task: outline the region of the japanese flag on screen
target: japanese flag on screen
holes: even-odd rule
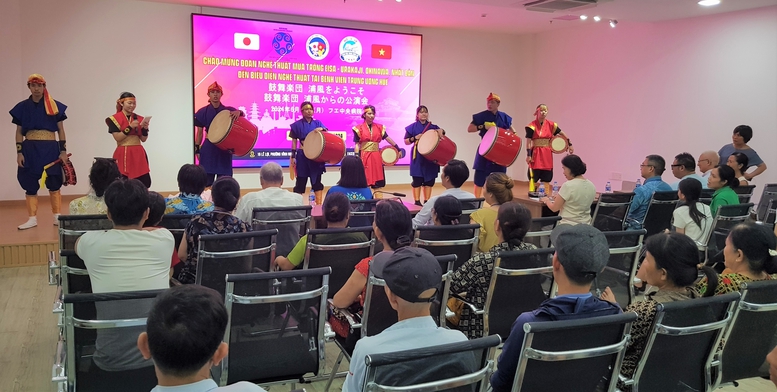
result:
[[[255,34],[239,33],[234,33],[234,46],[236,49],[253,50],[259,50],[259,35]]]

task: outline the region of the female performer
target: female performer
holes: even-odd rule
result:
[[[224,110],[228,110],[233,121],[243,115],[242,112],[230,106],[226,106],[221,103],[221,99],[223,95],[223,89],[216,81],[208,87],[209,104],[199,109],[194,116],[194,123],[196,128],[194,149],[196,154],[199,154],[199,164],[203,166],[207,175],[206,187],[211,187],[216,177],[229,176],[233,176],[232,159],[232,152],[223,150],[214,145],[205,137],[205,133],[210,131],[210,127],[213,120],[217,114]]]
[[[382,158],[379,148],[380,141],[384,139],[400,152],[400,157],[404,157],[404,149],[400,150],[395,142],[386,133],[385,126],[374,122],[376,114],[375,106],[370,105],[364,106],[362,117],[365,122],[353,128],[355,145],[354,152],[360,156],[365,167],[365,174],[367,178],[368,184],[372,189],[385,187],[385,175]]]
[[[536,107],[535,114],[535,119],[525,127],[527,156],[526,161],[529,167],[533,172],[534,176],[529,175],[529,179],[536,181],[540,180],[548,183],[552,181],[553,173],[553,160],[552,151],[550,147],[550,142],[553,137],[557,135],[561,135],[566,138],[569,146],[568,151],[572,155],[574,152],[571,141],[563,131],[559,128],[557,123],[546,119],[548,111],[547,105],[541,104]]]
[[[141,143],[147,140],[149,132],[148,126],[151,116],[145,118],[134,113],[136,106],[136,96],[129,92],[124,92],[116,102],[116,113],[105,120],[111,134],[117,142],[117,147],[113,155],[119,167],[120,173],[127,178],[140,180],[148,189],[151,184],[150,170],[146,152]]]
[[[411,165],[410,166],[410,174],[412,178],[412,185],[415,204],[421,206],[422,204],[420,200],[421,188],[423,185],[424,197],[424,202],[428,201],[431,196],[433,186],[440,171],[440,166],[430,161],[418,152],[418,147],[417,142],[421,137],[423,133],[429,130],[436,130],[441,138],[445,131],[428,121],[429,114],[426,106],[421,105],[417,108],[416,115],[416,122],[410,125],[405,128],[406,132],[404,141],[407,146],[413,144]]]
[[[317,206],[323,201],[322,196],[324,187],[321,181],[322,174],[326,171],[325,167],[325,163],[312,161],[305,156],[301,148],[297,150],[297,141],[299,138],[300,147],[304,146],[304,141],[308,134],[315,131],[327,131],[325,125],[319,120],[313,118],[314,108],[311,102],[305,101],[300,106],[300,111],[303,116],[303,118],[291,124],[290,128],[291,146],[292,154],[290,158],[290,170],[296,170],[296,183],[292,191],[299,194],[304,194],[309,177],[310,179],[311,187],[315,194],[315,199]]]

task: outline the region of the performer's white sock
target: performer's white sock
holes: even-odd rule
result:
[[[57,214],[59,213],[53,215],[53,225],[58,226],[59,224],[58,219],[60,215],[61,214]]]
[[[34,216],[30,216],[32,217],[29,217],[28,221],[18,227],[19,230],[23,230],[32,228],[37,226],[37,218]]]

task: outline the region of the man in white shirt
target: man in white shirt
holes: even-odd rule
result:
[[[413,219],[413,228],[425,225],[432,224],[432,211],[434,204],[438,197],[448,195],[456,197],[458,199],[470,199],[475,198],[474,194],[461,189],[461,187],[468,178],[470,173],[468,167],[464,161],[453,159],[443,169],[441,177],[441,184],[447,189],[439,195],[434,196],[427,200],[421,210]],[[462,207],[467,210],[467,205]]]
[[[698,161],[698,167],[701,173],[701,178],[706,179],[702,182],[704,187],[706,187],[707,182],[706,180],[711,173],[711,169],[715,168],[719,163],[719,157],[718,153],[714,151],[709,150],[700,154]]]
[[[430,306],[441,286],[442,272],[440,265],[432,254],[423,249],[403,247],[393,253],[380,271],[374,271],[375,275],[382,276],[386,284],[385,291],[392,308],[396,310],[398,315],[398,322],[377,335],[363,338],[356,343],[350,364],[350,368],[343,386],[343,392],[358,392],[363,390],[366,374],[365,356],[372,354],[395,352],[452,343],[467,341],[466,335],[457,330],[451,330],[437,326],[430,314]],[[418,373],[408,374],[402,379],[407,382],[411,382],[424,376],[423,369],[419,369]],[[452,366],[461,366],[464,370],[472,371],[471,364],[453,361]]]
[[[686,152],[675,155],[675,159],[671,166],[672,174],[679,180],[669,185],[673,190],[677,190],[680,181],[686,178],[691,178],[695,179],[701,183],[703,188],[706,188],[707,182],[704,178],[695,172],[696,163],[692,155]]]
[[[274,162],[269,162],[261,167],[260,172],[260,183],[263,190],[249,193],[242,197],[239,202],[234,215],[246,222],[252,222],[252,212],[254,207],[280,207],[299,206],[303,205],[303,200],[302,195],[285,190],[281,188],[283,181],[283,172],[281,166]]]

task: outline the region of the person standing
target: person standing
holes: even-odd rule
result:
[[[553,155],[550,145],[551,139],[555,136],[560,135],[566,138],[569,147],[568,152],[574,155],[574,150],[571,141],[563,131],[559,127],[557,123],[547,119],[548,107],[544,104],[539,104],[534,112],[535,119],[525,127],[526,137],[527,164],[533,172],[533,179],[536,181],[542,181],[546,183],[551,183],[553,176]],[[532,175],[528,177],[532,180]]]
[[[149,133],[148,127],[151,116],[145,118],[134,113],[136,106],[136,96],[129,92],[124,92],[116,102],[116,113],[105,120],[108,130],[118,144],[112,158],[117,162],[121,174],[126,178],[138,180],[150,189],[151,181],[149,164],[146,152],[141,143],[147,140]]]
[[[497,95],[491,92],[487,98],[487,110],[477,113],[472,116],[472,121],[468,127],[467,132],[472,133],[477,132],[482,139],[490,128],[494,126],[508,130],[515,133],[515,129],[512,126],[512,118],[504,112],[497,111],[502,99]],[[482,189],[489,174],[495,172],[506,173],[506,167],[502,166],[490,161],[476,152],[474,163],[475,176],[474,179],[474,194],[477,198],[481,197]]]
[[[740,152],[744,154],[748,157],[748,166],[742,169],[743,175],[746,181],[752,181],[752,179],[765,171],[767,167],[756,151],[747,144],[753,138],[753,131],[751,127],[747,125],[739,125],[734,130],[732,136],[732,143],[723,146],[718,152],[719,158],[719,162],[726,162],[729,156],[736,152]],[[744,173],[752,166],[756,166],[756,169],[749,173]]]
[[[384,139],[400,152],[400,157],[403,157],[404,150],[400,150],[396,143],[386,133],[385,126],[374,122],[376,114],[375,106],[370,105],[364,106],[362,117],[365,121],[357,126],[353,127],[354,139],[355,144],[354,149],[355,154],[361,157],[363,163],[365,168],[365,172],[369,186],[374,189],[385,187],[385,172],[383,166],[383,162],[379,147],[380,142]]]
[[[290,129],[291,147],[290,170],[296,170],[296,183],[293,189],[294,192],[299,194],[304,195],[309,177],[310,179],[311,187],[314,192],[316,205],[320,205],[323,200],[323,190],[322,175],[326,171],[324,162],[316,162],[307,158],[302,150],[304,145],[304,141],[311,132],[319,131],[323,132],[327,130],[324,124],[319,120],[313,118],[314,108],[311,102],[305,101],[300,106],[300,111],[303,116],[303,118],[291,124]],[[296,148],[298,139],[300,144],[300,149]]]
[[[414,199],[416,205],[423,206],[420,200],[421,192],[421,188],[423,185],[424,203],[430,199],[435,180],[438,176],[440,171],[440,166],[426,158],[418,152],[418,141],[426,131],[436,130],[441,138],[446,132],[428,120],[429,115],[427,106],[421,105],[416,109],[416,122],[406,127],[405,139],[404,140],[406,145],[413,145],[412,152],[412,157],[410,167],[410,174],[412,178],[412,185]]]
[[[229,151],[223,150],[214,145],[205,137],[206,133],[210,131],[210,125],[217,114],[224,110],[228,110],[233,121],[243,115],[242,112],[230,106],[226,106],[221,103],[221,99],[223,95],[223,89],[216,81],[208,87],[207,94],[209,98],[209,104],[199,109],[194,116],[194,123],[196,128],[194,149],[196,154],[198,154],[199,164],[205,169],[207,176],[206,187],[211,187],[216,177],[229,176],[233,176],[232,159],[232,155]]]
[[[53,224],[58,225],[61,203],[60,189],[63,184],[63,172],[61,162],[46,169],[45,166],[60,159],[63,163],[68,161],[66,146],[66,136],[63,123],[67,118],[65,113],[67,106],[51,98],[47,90],[45,78],[39,74],[33,74],[28,77],[27,86],[31,93],[29,98],[20,102],[9,112],[16,127],[15,139],[17,155],[17,179],[26,195],[26,204],[29,218],[26,222],[18,226],[19,230],[29,229],[37,226],[37,212],[38,204],[37,193],[41,185],[40,180],[45,168],[47,174],[45,185],[49,191],[52,211],[54,218]]]

